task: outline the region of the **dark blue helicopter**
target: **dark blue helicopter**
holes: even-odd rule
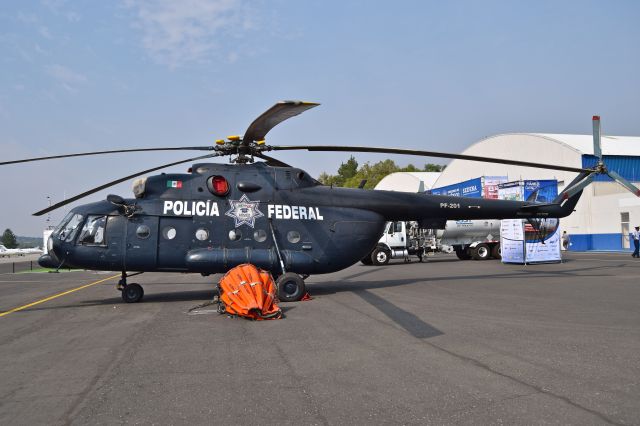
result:
[[[134,182],[134,199],[110,194],[106,200],[74,207],[53,232],[48,242],[48,253],[39,259],[40,266],[53,268],[72,267],[96,270],[117,270],[123,272],[118,287],[125,302],[138,302],[144,297],[141,285],[127,282],[127,278],[143,272],[193,272],[205,275],[224,272],[240,264],[249,263],[270,271],[275,275],[280,301],[297,301],[306,294],[304,280],[308,275],[334,272],[349,267],[361,259],[375,247],[387,221],[418,220],[422,228],[443,228],[447,220],[521,218],[532,220],[565,217],[572,212],[584,188],[596,174],[609,174],[601,160],[594,169],[586,169],[446,153],[386,148],[331,146],[271,146],[264,143],[265,135],[279,123],[319,104],[294,101],[278,102],[255,120],[242,138],[237,136],[217,141],[215,146],[135,149],[83,153],[9,161],[0,165],[49,159],[112,153],[169,150],[202,150],[211,152],[205,155],[156,167],[107,183],[35,213],[40,215],[108,187],[169,166],[226,155],[232,156],[232,164],[195,162],[186,174],[162,174],[139,179]],[[491,162],[577,172],[577,176],[557,198],[549,203],[521,202],[331,187],[322,185],[303,170],[283,163],[264,153],[283,150],[370,152],[415,155]],[[594,118],[594,142],[599,146],[599,121]],[[612,174],[610,175],[630,189],[633,185]]]

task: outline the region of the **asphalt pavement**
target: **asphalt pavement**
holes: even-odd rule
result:
[[[623,425],[640,424],[640,262],[625,254],[569,254],[563,264],[531,265],[503,265],[496,261],[459,261],[453,256],[439,255],[424,263],[395,262],[383,267],[357,265],[335,274],[310,277],[307,281],[313,301],[281,304],[287,318],[281,320],[253,322],[217,314],[213,305],[189,310],[212,300],[215,278],[189,274],[144,274],[129,281],[143,284],[146,298],[139,304],[124,304],[115,288],[117,273],[80,272],[0,274],[0,424],[303,424],[527,424]]]

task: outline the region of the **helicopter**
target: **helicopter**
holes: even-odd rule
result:
[[[122,271],[117,287],[126,303],[140,302],[145,294],[142,286],[127,279],[145,272],[176,272],[210,274],[223,273],[240,264],[249,263],[271,272],[276,282],[280,301],[299,301],[306,293],[305,280],[308,276],[339,271],[358,262],[375,247],[387,221],[417,220],[420,228],[443,229],[447,220],[526,218],[537,230],[542,219],[565,217],[572,213],[585,187],[598,175],[606,174],[640,197],[640,190],[617,173],[606,169],[600,148],[600,118],[593,116],[594,152],[599,161],[594,168],[580,168],[430,151],[354,146],[266,145],[266,134],[278,124],[320,104],[300,101],[280,101],[255,119],[244,134],[217,140],[214,146],[148,148],[87,152],[0,162],[0,166],[42,160],[128,152],[198,150],[208,154],[155,167],[107,183],[33,213],[39,216],[113,185],[136,178],[133,184],[134,199],[109,194],[104,200],[74,207],[54,230],[47,242],[48,253],[38,258],[41,267]],[[575,179],[552,202],[498,200],[387,191],[325,186],[301,169],[279,161],[266,153],[287,150],[399,154],[479,161],[577,172]],[[193,162],[187,173],[166,173],[138,178],[163,168]],[[206,162],[202,160],[229,155],[230,164]]]

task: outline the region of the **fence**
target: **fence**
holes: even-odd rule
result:
[[[17,262],[6,262],[0,263],[0,274],[14,273],[30,271],[41,268],[36,261],[21,261]]]

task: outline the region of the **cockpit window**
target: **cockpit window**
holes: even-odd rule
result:
[[[63,226],[58,235],[58,237],[60,240],[69,242],[72,241],[76,234],[80,224],[84,217],[80,214],[74,214],[68,222]]]
[[[105,229],[107,218],[106,216],[89,215],[81,232],[78,241],[79,244],[94,245],[105,245]]]
[[[64,226],[70,221],[74,214],[73,212],[69,212],[64,218],[57,226],[54,230],[52,234],[55,235],[57,235]]]

